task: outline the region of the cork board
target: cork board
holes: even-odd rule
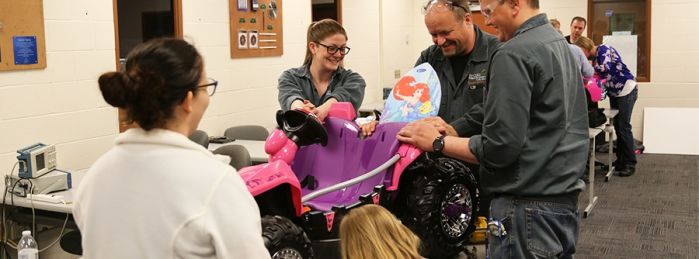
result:
[[[282,0],[229,0],[230,18],[231,58],[248,58],[272,56],[281,56],[283,52],[282,7]]]
[[[42,0],[0,0],[0,71],[15,70],[40,69],[46,67],[46,57],[44,27],[43,6]]]

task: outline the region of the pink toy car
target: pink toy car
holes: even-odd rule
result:
[[[323,125],[315,116],[299,110],[281,111],[277,113],[278,128],[267,139],[265,149],[270,156],[268,163],[244,168],[238,171],[255,198],[262,214],[263,236],[273,258],[313,258],[312,240],[337,239],[339,223],[347,211],[365,204],[379,204],[388,208],[421,237],[426,247],[424,255],[433,258],[447,258],[463,251],[474,228],[475,210],[478,206],[478,192],[476,180],[467,167],[457,160],[423,152],[410,145],[400,143],[396,138],[397,133],[406,123],[384,123],[378,125],[374,134],[366,138],[360,138],[360,127],[354,122],[356,110],[348,103],[338,103],[333,106]]]

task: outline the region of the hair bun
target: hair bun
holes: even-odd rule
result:
[[[120,108],[125,108],[127,105],[127,89],[129,81],[127,77],[124,73],[118,72],[109,72],[104,74],[99,77],[98,81],[101,92],[103,97],[106,102],[112,106]]]

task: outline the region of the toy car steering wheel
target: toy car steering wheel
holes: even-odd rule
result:
[[[296,143],[299,147],[312,144],[319,143],[323,146],[327,146],[328,134],[325,128],[314,114],[301,110],[295,110],[281,111],[281,110],[277,112],[276,118],[278,126],[283,130],[287,137]]]

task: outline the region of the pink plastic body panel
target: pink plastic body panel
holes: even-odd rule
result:
[[[282,130],[277,128],[277,129],[273,130],[271,134],[267,137],[265,144],[265,151],[267,154],[271,154],[275,153],[281,149],[287,141],[288,139]]]
[[[401,157],[394,166],[392,177],[391,185],[387,187],[387,191],[394,191],[398,189],[399,181],[401,176],[404,171],[415,159],[422,154],[421,150],[412,145],[406,144],[401,144],[398,150],[398,153]]]
[[[294,158],[299,147],[285,135],[282,130],[276,129],[270,135],[267,139],[265,145],[265,152],[270,155],[268,160],[269,162],[278,161],[282,161],[289,165],[290,165]]]
[[[288,165],[282,161],[275,161],[264,164],[243,168],[238,172],[244,181],[248,189],[253,196],[259,195],[283,184],[289,184],[291,192],[291,200],[295,210],[296,216],[300,216],[302,214],[303,210],[301,202],[301,189],[300,184],[296,176]]]
[[[353,121],[356,117],[356,113],[354,108],[350,102],[339,102],[334,104],[333,103],[328,112],[328,117],[332,117],[339,118],[350,121]]]

